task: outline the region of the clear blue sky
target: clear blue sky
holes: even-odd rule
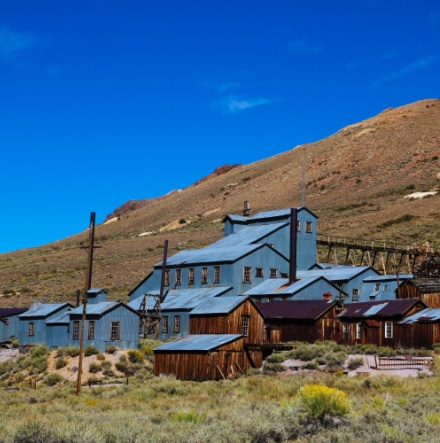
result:
[[[0,252],[41,245],[76,233],[88,227],[90,211],[95,211],[99,223],[114,209],[129,200],[153,197],[190,185],[222,164],[249,163],[325,137],[346,126],[388,109],[426,98],[439,98],[440,75],[440,3],[436,0],[319,0],[315,1],[289,0],[0,0],[0,103],[1,191]]]

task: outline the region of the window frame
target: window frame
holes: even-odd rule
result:
[[[115,341],[120,340],[120,321],[112,320],[110,323],[110,339],[111,341]]]
[[[208,271],[208,267],[202,267],[201,272],[201,284],[204,285],[208,284],[208,279],[209,275]]]
[[[35,336],[35,323],[33,322],[29,322],[28,327],[28,336],[31,337]]]
[[[193,268],[189,268],[188,271],[188,285],[191,286],[195,284],[195,269]]]
[[[89,320],[88,325],[88,340],[95,340],[95,329],[96,331],[95,324],[95,320]]]
[[[216,284],[220,284],[221,278],[221,267],[219,266],[214,266],[214,279],[213,283]]]
[[[308,233],[313,233],[313,222],[311,221],[306,221],[306,227],[305,232]]]
[[[300,220],[297,220],[297,232],[300,232],[301,227],[301,223]]]
[[[242,335],[243,335],[247,337],[249,336],[249,316],[242,316]]]
[[[362,338],[362,324],[363,323],[360,322],[356,323],[356,338],[357,340],[361,340]]]
[[[271,268],[270,271],[270,278],[278,278],[278,269],[274,268]]]
[[[360,295],[360,290],[357,288],[353,288],[352,291],[352,298],[353,302],[354,300],[359,301]]]
[[[170,286],[170,270],[165,270],[164,273],[164,286]]]
[[[247,266],[243,266],[243,283],[250,284],[252,283],[252,267]]]
[[[378,292],[379,290],[380,292],[380,283],[375,283],[374,291]]]
[[[169,329],[169,327],[168,316],[162,316],[162,333],[168,333]]]
[[[80,322],[79,320],[75,320],[73,321],[72,338],[74,340],[79,340]]]
[[[258,278],[264,278],[264,268],[256,268],[256,273],[255,277]]]
[[[175,274],[175,286],[180,286],[182,283],[182,269],[178,268],[180,269],[176,269]]]
[[[350,336],[350,324],[348,323],[343,323],[342,326],[342,334],[343,340],[349,340]]]
[[[174,333],[180,333],[181,325],[181,319],[180,315],[175,315],[173,321],[173,329]]]
[[[385,321],[384,328],[384,335],[385,339],[392,339],[393,337],[393,322],[391,321]]]

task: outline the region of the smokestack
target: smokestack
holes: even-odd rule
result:
[[[297,280],[296,276],[297,258],[297,208],[291,208],[291,212],[290,235],[290,255],[289,278],[289,284],[293,283]]]
[[[250,213],[250,205],[249,201],[245,200],[247,201],[244,201],[244,203],[243,216],[248,217]]]

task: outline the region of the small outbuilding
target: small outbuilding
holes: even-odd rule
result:
[[[14,339],[17,339],[19,334],[19,320],[18,315],[22,314],[28,310],[27,308],[0,308],[0,343],[4,342],[8,342]]]
[[[403,282],[399,287],[397,291],[397,298],[402,299],[415,298],[419,298],[424,301],[429,308],[440,308],[440,278],[417,278],[415,279],[409,279]]]
[[[412,315],[407,317],[396,325],[395,331],[396,335],[396,340],[399,346],[405,348],[431,348],[434,343],[440,343],[440,308],[429,308],[420,311]]]

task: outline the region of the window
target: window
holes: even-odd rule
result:
[[[168,333],[168,316],[163,316],[162,319],[162,333]]]
[[[34,336],[35,329],[34,327],[34,323],[32,322],[30,322],[28,326],[28,335],[30,336]]]
[[[169,286],[170,284],[170,272],[169,270],[165,270],[164,277],[164,284],[165,286]]]
[[[281,278],[288,278],[288,274],[286,273],[281,272],[281,274],[280,272]]]
[[[194,268],[190,268],[188,271],[188,285],[194,285],[195,281],[195,272]]]
[[[180,269],[176,269],[175,280],[175,285],[177,286],[181,285],[182,274],[182,270]]]
[[[362,324],[360,323],[356,323],[356,338],[357,340],[361,340],[362,338]]]
[[[270,269],[270,278],[277,278],[278,274],[278,270],[276,269]]]
[[[374,291],[379,291],[380,289],[380,284],[378,283],[376,283],[374,287]]]
[[[110,338],[112,340],[119,340],[120,338],[120,322],[118,321],[111,321],[111,325]]]
[[[385,337],[386,339],[390,339],[393,338],[393,323],[388,321],[386,322],[385,323]]]
[[[180,331],[180,315],[176,315],[174,318],[174,333],[179,333]]]
[[[215,266],[214,269],[214,284],[219,284],[220,282],[221,273],[220,266]]]
[[[259,278],[263,278],[264,276],[264,269],[262,268],[256,268],[256,277]]]
[[[201,284],[207,284],[208,282],[208,269],[209,268],[205,267],[203,268],[202,269]]]
[[[75,320],[73,323],[73,334],[72,336],[73,340],[78,340],[79,338],[80,321],[79,320]]]
[[[313,223],[311,221],[307,221],[306,224],[306,233],[312,233],[313,231]]]
[[[383,288],[383,292],[387,292],[388,290],[388,286],[386,283]]]
[[[301,224],[300,226],[300,220],[297,220],[297,232],[300,232],[300,228]]]
[[[9,325],[9,318],[5,318],[3,319],[5,324],[5,325]]]
[[[95,321],[89,321],[88,328],[88,340],[94,340],[95,338]]]
[[[347,323],[343,323],[343,340],[348,340],[350,335],[350,325]]]
[[[359,301],[359,289],[355,288],[353,288],[352,291],[352,297],[353,301]]]
[[[243,267],[243,283],[251,283],[251,276],[252,268],[250,267]]]
[[[249,317],[246,317],[242,316],[242,333],[244,336],[248,336],[249,330]]]

